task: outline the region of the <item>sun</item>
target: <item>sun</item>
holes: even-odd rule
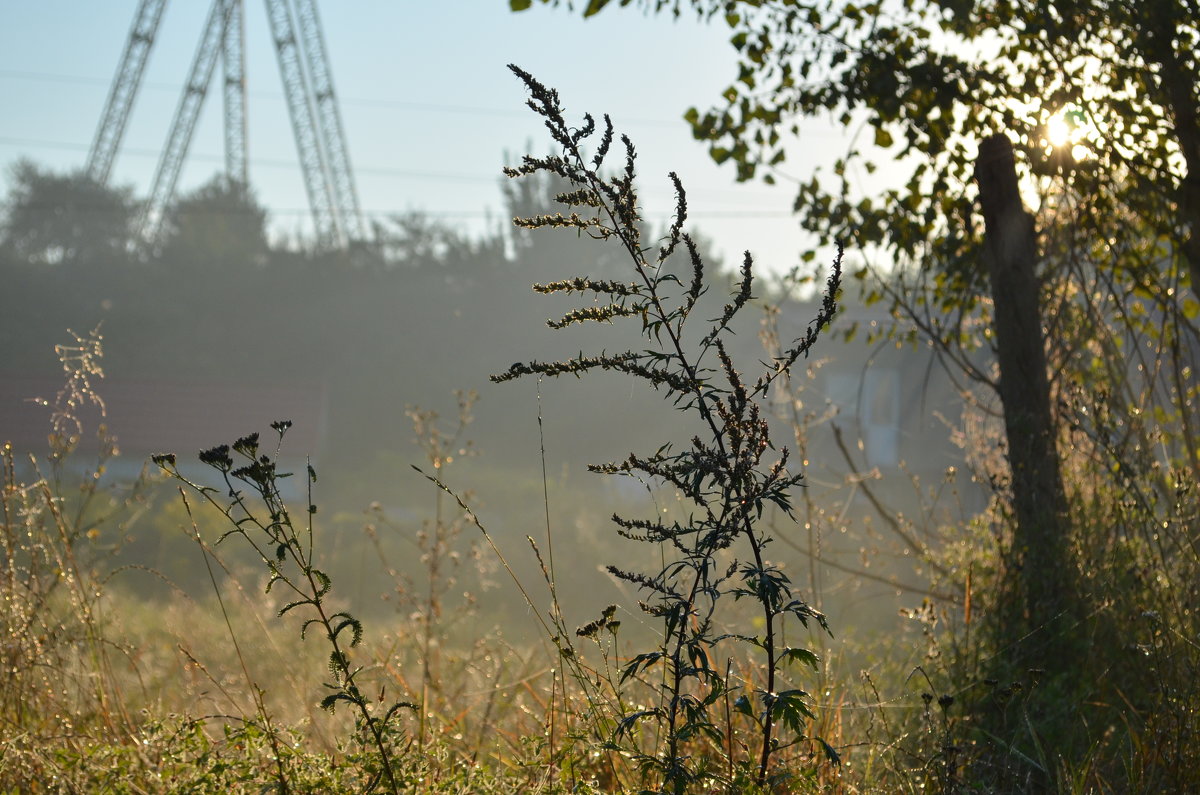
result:
[[[1054,149],[1070,148],[1078,160],[1079,154],[1086,153],[1086,147],[1081,145],[1086,139],[1090,126],[1085,115],[1078,109],[1063,108],[1051,115],[1044,125],[1044,142]]]
[[[1059,148],[1067,144],[1071,137],[1073,131],[1064,115],[1060,112],[1051,117],[1047,122],[1045,126],[1045,134],[1047,142],[1055,148]]]

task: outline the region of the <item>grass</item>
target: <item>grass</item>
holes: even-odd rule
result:
[[[277,421],[270,445],[251,434],[200,453],[216,480],[204,480],[173,455],[155,456],[161,474],[110,488],[102,474],[117,448],[104,427],[85,429],[77,417],[86,404],[103,411],[100,337],[94,333],[59,348],[65,385],[48,407],[52,453],[40,460],[3,448],[1,618],[5,675],[0,681],[0,792],[278,792],[585,793],[589,792],[1088,793],[1200,790],[1197,497],[1186,467],[1157,462],[1138,441],[1158,433],[1127,418],[1065,402],[1079,421],[1063,429],[1063,462],[1076,519],[1069,572],[1082,597],[1069,627],[1047,616],[1034,632],[1066,632],[1083,652],[1072,680],[1049,677],[1036,664],[1037,638],[1016,653],[1001,621],[1010,609],[1005,554],[1011,526],[995,420],[980,410],[959,430],[970,474],[994,487],[984,513],[958,519],[932,504],[922,518],[890,513],[858,471],[846,479],[866,496],[898,553],[918,558],[927,576],[901,630],[889,636],[830,640],[818,609],[823,569],[818,540],[844,512],[818,506],[786,467],[788,455],[758,407],[770,388],[803,395],[802,361],[834,311],[837,281],[805,337],[781,342],[769,310],[764,329],[768,360],[761,376],[745,377],[723,344],[731,319],[755,302],[752,264],[748,257],[730,294],[713,303],[706,268],[684,229],[688,202],[677,178],[675,219],[656,247],[643,241],[632,144],[590,118],[569,126],[552,91],[517,69],[561,154],[525,160],[513,177],[549,171],[568,183],[559,199],[568,211],[518,219],[526,228],[564,228],[618,249],[629,262],[627,283],[570,276],[534,289],[599,299],[549,323],[553,329],[584,322],[640,324],[647,348],[550,362],[519,361],[496,379],[535,378],[543,379],[607,368],[652,388],[693,419],[693,438],[653,440],[652,449],[593,469],[645,484],[652,514],[612,516],[613,531],[632,551],[608,570],[627,598],[595,605],[577,626],[559,600],[578,564],[549,507],[558,494],[541,461],[545,534],[513,549],[489,530],[485,511],[451,485],[468,443],[473,397],[459,394],[456,418],[409,408],[430,482],[430,502],[408,552],[420,565],[404,568],[386,539],[405,531],[380,505],[367,510],[364,542],[374,548],[393,612],[360,621],[361,605],[325,571],[329,543],[311,466],[303,500],[284,500],[280,454],[289,424]],[[188,592],[124,552],[128,530],[147,509],[190,544],[192,570],[203,569],[204,592]],[[478,629],[483,584],[500,576],[518,593],[543,634],[531,643]],[[84,433],[98,433],[100,456],[84,476],[74,475]],[[796,411],[785,424],[801,458],[813,415]],[[777,542],[800,516],[808,536],[785,551]],[[147,579],[168,583],[154,602],[142,596]],[[614,173],[601,166],[619,141],[623,159]],[[146,496],[178,487],[168,506]]]

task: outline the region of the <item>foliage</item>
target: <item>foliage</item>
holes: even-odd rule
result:
[[[1082,1],[1063,5],[929,0],[901,4],[822,2],[742,2],[643,0],[642,7],[679,13],[682,5],[710,18],[723,13],[739,58],[738,76],[715,109],[686,114],[697,139],[707,142],[714,160],[735,164],[739,179],[775,179],[804,120],[834,116],[848,131],[860,125],[874,134],[869,148],[856,143],[832,168],[832,183],[819,174],[800,184],[796,202],[800,223],[823,240],[854,240],[862,251],[885,254],[868,286],[873,299],[884,298],[967,374],[986,384],[994,379],[970,352],[993,341],[986,327],[990,312],[973,173],[979,140],[998,131],[1012,138],[1025,179],[1025,198],[1040,200],[1035,212],[1043,246],[1043,295],[1052,373],[1060,373],[1060,388],[1136,394],[1118,360],[1134,348],[1108,337],[1107,326],[1153,342],[1152,358],[1164,364],[1195,345],[1200,283],[1200,124],[1195,3],[1161,0],[1136,6]],[[1160,393],[1185,439],[1194,436],[1195,419],[1185,410],[1195,385],[1186,377]],[[888,169],[908,177],[874,191],[860,184],[862,174],[874,172],[885,151],[895,160]],[[1195,471],[1198,447],[1184,444],[1169,450]],[[583,9],[586,16],[602,11],[608,0],[596,0]]]
[[[977,296],[978,227],[972,218],[972,175],[976,146],[988,134],[1002,131],[1014,138],[1030,177],[1063,179],[1088,201],[1079,214],[1088,231],[1115,235],[1118,219],[1136,219],[1145,226],[1134,231],[1161,239],[1171,251],[1158,267],[1165,275],[1176,270],[1185,254],[1189,269],[1200,269],[1196,175],[1200,173],[1200,115],[1197,110],[1198,35],[1195,4],[1184,0],[1161,0],[1132,6],[1085,0],[1052,6],[1014,2],[963,3],[956,0],[920,0],[903,4],[737,0],[642,0],[639,5],[659,11],[689,6],[706,18],[723,14],[739,57],[738,75],[714,110],[686,114],[697,139],[708,142],[714,160],[735,164],[740,180],[778,173],[792,136],[803,136],[802,120],[832,115],[843,127],[868,127],[876,147],[887,149],[911,171],[902,185],[878,195],[854,195],[857,170],[874,171],[874,157],[853,147],[834,168],[831,188],[814,179],[801,185],[796,207],[804,226],[829,238],[881,246],[900,262],[947,271],[943,294],[972,304]],[[609,5],[608,0],[593,0],[583,11],[589,16]]]
[[[104,725],[114,731],[124,730],[129,716],[122,714],[119,678],[114,673],[120,653],[105,642],[106,606],[101,598],[105,567],[119,539],[110,526],[112,517],[129,510],[141,484],[136,482],[126,495],[110,498],[94,477],[76,485],[65,466],[68,458],[79,444],[83,430],[79,412],[94,405],[104,408],[92,385],[103,374],[100,365],[100,336],[95,331],[87,337],[75,336],[75,344],[56,346],[67,382],[56,397],[39,401],[49,409],[51,451],[47,461],[21,460],[9,443],[0,448],[3,570],[0,576],[0,618],[5,674],[0,690],[0,715],[8,731],[43,738],[71,732],[73,726]],[[92,471],[100,472],[116,453],[114,441],[102,426],[98,430],[101,451]],[[40,673],[47,668],[74,672],[57,682]]]
[[[402,522],[392,519],[377,501],[367,510],[370,520],[364,529],[395,589],[389,596],[397,612],[418,629],[412,663],[400,649],[387,664],[396,667],[417,668],[420,672],[418,713],[418,739],[422,748],[433,729],[431,719],[452,727],[456,700],[465,681],[461,667],[478,665],[493,637],[481,636],[470,638],[463,655],[451,652],[463,631],[477,618],[478,602],[464,564],[469,562],[481,578],[480,587],[489,585],[483,577],[486,568],[477,545],[465,545],[460,537],[468,524],[467,513],[447,505],[443,489],[434,489],[432,516],[423,520],[415,534]],[[456,390],[457,419],[448,424],[433,410],[410,406],[405,411],[412,424],[415,439],[429,466],[441,475],[475,453],[472,441],[465,438],[477,394]],[[386,535],[410,542],[400,549],[404,559],[416,552],[421,573],[414,575],[385,548]]]
[[[322,609],[330,595],[284,604],[278,594],[299,584],[297,564],[271,559],[280,576],[265,599],[247,592],[221,556],[200,536],[196,521],[211,522],[214,514],[196,510],[191,530],[210,572],[223,572],[225,580],[212,579],[217,602],[196,603],[176,589],[152,599],[115,586],[119,576],[155,574],[140,559],[119,567],[115,558],[145,505],[142,480],[114,484],[104,468],[116,453],[115,440],[101,426],[101,458],[80,473],[78,451],[90,431],[88,407],[101,408],[100,336],[94,333],[58,347],[66,383],[60,393],[41,402],[49,409],[52,449],[47,459],[21,456],[7,443],[0,454],[0,626],[6,675],[0,688],[0,792],[361,792],[377,791],[386,774],[378,751],[362,744],[357,733],[326,742],[310,718],[283,722],[273,717],[251,671],[270,672],[264,682],[278,706],[306,661],[303,647],[280,645],[255,608]],[[454,682],[441,683],[461,698],[439,709],[438,718],[470,736],[435,735],[418,747],[389,735],[394,788],[427,792],[559,793],[568,790],[556,777],[517,753],[493,760],[494,747],[517,748],[528,729],[519,717],[531,712],[521,699],[499,696],[489,682],[487,710],[454,714],[487,680],[456,669]],[[381,677],[381,692],[403,690],[403,678],[387,648],[364,649],[354,650],[374,671],[353,670],[353,681]],[[287,535],[293,550],[303,543],[282,514],[271,530],[245,525],[231,532],[262,543],[271,532]],[[348,641],[356,628],[344,614],[312,626]],[[527,680],[531,674],[507,655],[487,675]],[[329,695],[338,700],[355,692],[341,668],[325,677],[342,681]],[[420,640],[403,622],[391,649]],[[249,694],[240,692],[232,672],[240,665]],[[585,780],[576,780],[570,792],[595,792]],[[257,497],[279,507],[277,489]],[[222,589],[243,599],[239,605],[221,599]],[[241,456],[254,446],[248,437],[237,444]],[[224,467],[225,456],[210,452],[205,457]],[[293,704],[290,713],[310,714],[304,704]],[[297,689],[290,697],[303,702],[311,694]],[[255,709],[244,710],[244,695],[254,698]],[[253,467],[261,474],[268,468],[259,456]]]
[[[267,732],[253,722],[217,723],[168,715],[141,725],[128,743],[114,742],[112,736],[98,736],[76,746],[66,748],[32,743],[26,736],[6,745],[6,765],[0,772],[0,785],[15,793],[72,792],[130,792],[162,794],[227,792],[233,795],[255,795],[276,790],[263,782],[272,778],[278,750],[282,749],[292,792],[356,795],[373,790],[369,773],[373,762],[359,750],[339,747],[333,753],[312,748],[299,731],[287,731],[282,744],[273,743]],[[396,764],[403,791],[451,795],[509,795],[515,791],[532,795],[591,794],[602,792],[584,781],[570,787],[536,773],[495,769],[463,760],[455,748],[441,742],[404,755]]]
[[[772,457],[769,427],[757,400],[810,349],[835,312],[841,256],[834,263],[822,309],[804,337],[796,340],[751,383],[742,378],[725,348],[731,320],[752,300],[752,258],[747,252],[736,291],[720,315],[700,330],[688,322],[705,288],[705,266],[691,237],[683,229],[687,216],[686,196],[679,178],[672,173],[677,210],[660,248],[642,242],[635,174],[635,148],[624,134],[618,140],[625,153],[620,171],[608,178],[601,171],[617,137],[606,115],[602,131],[589,114],[578,129],[567,125],[556,93],[516,66],[511,67],[531,94],[529,105],[544,121],[561,154],[524,158],[522,165],[505,171],[512,178],[548,172],[568,183],[555,200],[569,210],[514,219],[525,229],[566,229],[615,244],[630,264],[632,278],[620,281],[576,277],[533,286],[536,292],[594,295],[599,302],[547,321],[552,329],[635,317],[651,349],[579,356],[562,361],[517,363],[492,379],[500,382],[527,376],[581,375],[593,370],[614,370],[645,382],[694,419],[701,428],[681,450],[668,443],[648,455],[631,454],[626,460],[591,466],[594,472],[623,475],[676,488],[692,510],[686,520],[642,519],[612,516],[620,536],[656,546],[664,564],[651,574],[609,565],[609,573],[648,595],[639,607],[663,625],[658,648],[634,655],[621,672],[621,680],[657,681],[658,702],[642,708],[624,704],[608,743],[631,754],[663,791],[681,793],[711,780],[733,786],[736,769],[749,770],[760,787],[779,780],[771,759],[781,748],[805,738],[809,710],[807,692],[785,684],[787,666],[796,661],[816,665],[815,654],[787,643],[786,623],[826,625],[823,617],[793,593],[788,575],[765,552],[771,541],[759,522],[770,503],[790,513],[791,491],[803,478],[787,471],[787,448]],[[738,683],[718,660],[718,647],[725,641],[743,645],[761,660],[764,681]],[[732,701],[736,711],[756,727],[757,747],[742,759],[735,758],[733,738],[721,726],[716,713]],[[757,604],[760,635],[723,629],[718,605],[745,598]],[[715,766],[686,750],[694,742],[710,743],[727,763]],[[669,264],[677,250],[687,256],[686,284]],[[661,747],[643,747],[639,737],[660,736]],[[598,131],[599,139],[590,157],[582,147]],[[611,624],[611,609],[600,623]]]
[[[567,247],[540,235],[515,245],[507,232],[495,228],[476,237],[444,221],[416,214],[389,219],[379,226],[378,249],[347,255],[298,251],[278,239],[265,251],[223,238],[217,216],[194,216],[199,245],[194,251],[175,244],[137,258],[125,251],[111,261],[87,259],[51,267],[31,267],[8,246],[0,245],[0,275],[9,289],[0,291],[0,339],[6,348],[5,372],[24,377],[55,375],[43,352],[56,342],[63,328],[103,325],[106,349],[123,383],[324,386],[329,406],[327,445],[321,449],[324,493],[361,506],[395,485],[397,471],[406,471],[411,435],[395,400],[437,407],[454,388],[474,388],[484,396],[488,414],[512,414],[524,407],[524,394],[490,385],[485,378],[499,356],[510,362],[535,324],[536,299],[522,284],[542,279],[565,257]],[[504,449],[521,442],[524,431],[517,422],[480,422],[479,442],[489,449]],[[618,415],[614,399],[593,389],[588,404],[596,411]],[[573,441],[583,449],[607,437],[601,430],[578,428]],[[596,276],[611,265],[599,246],[582,268]],[[631,434],[653,427],[653,420],[635,416]],[[534,193],[529,201],[546,201],[554,194]],[[379,464],[392,455],[391,471]]]
[[[379,777],[393,793],[401,786],[394,767],[397,727],[394,719],[401,710],[415,707],[409,702],[397,701],[380,710],[362,684],[364,666],[353,661],[350,651],[362,642],[363,625],[348,611],[331,609],[329,595],[333,584],[329,576],[315,564],[313,515],[318,511],[311,497],[311,485],[316,482],[316,472],[310,464],[307,469],[308,491],[307,518],[303,525],[296,523],[280,492],[280,480],[292,476],[277,469],[278,452],[291,421],[281,420],[270,425],[278,435],[274,456],[261,451],[257,432],[240,438],[229,445],[222,445],[200,452],[200,461],[219,473],[225,492],[191,481],[178,472],[175,454],[157,454],[153,461],[172,477],[216,507],[231,525],[218,541],[237,535],[253,548],[270,575],[265,592],[282,586],[289,600],[277,613],[281,617],[298,608],[308,613],[301,626],[301,638],[314,626],[329,644],[327,695],[319,701],[322,708],[332,712],[339,704],[349,705],[356,715],[356,725],[364,743],[372,744],[378,755]]]
[[[146,373],[165,362],[190,375],[269,380],[297,365],[330,381],[338,411],[373,418],[358,438],[334,428],[338,445],[393,444],[394,389],[344,354],[395,363],[396,379],[430,381],[445,342],[460,373],[495,353],[477,341],[529,347],[502,301],[530,261],[548,275],[583,234],[607,239],[609,253],[579,265],[591,278],[548,279],[542,290],[598,299],[551,325],[632,327],[646,338],[621,354],[523,360],[503,376],[545,376],[605,367],[651,383],[696,423],[683,443],[597,467],[679,492],[685,516],[615,517],[619,533],[648,543],[662,562],[617,567],[613,577],[646,593],[643,612],[664,628],[658,642],[627,655],[617,607],[571,632],[556,604],[550,625],[557,658],[497,645],[452,667],[436,651],[446,629],[440,594],[450,593],[451,547],[470,512],[436,515],[417,544],[430,565],[425,593],[397,578],[398,600],[419,613],[375,649],[353,644],[357,622],[334,601],[309,530],[279,498],[277,462],[250,437],[205,452],[226,492],[201,489],[258,553],[275,598],[333,644],[328,696],[351,706],[323,722],[278,721],[258,691],[253,711],[238,708],[229,669],[210,672],[183,647],[184,666],[151,670],[162,634],[218,634],[222,620],[191,603],[185,628],[164,627],[162,608],[110,590],[112,560],[142,508],[136,491],[110,494],[103,486],[114,439],[101,432],[101,461],[80,480],[66,463],[85,433],[75,412],[95,399],[99,337],[61,347],[69,387],[53,400],[52,456],[43,462],[3,451],[3,664],[0,790],[366,791],[380,783],[428,791],[612,791],[629,782],[616,772],[622,758],[643,764],[650,786],[698,789],[700,779],[736,793],[820,785],[858,791],[1199,791],[1200,625],[1195,364],[1198,347],[1189,258],[1187,114],[1170,81],[1195,74],[1192,26],[1175,23],[1176,70],[1144,67],[1167,56],[1154,24],[1178,6],[1151,4],[1136,19],[1123,9],[1073,4],[1079,15],[994,3],[936,16],[949,3],[917,3],[874,18],[869,7],[827,6],[815,53],[797,46],[786,57],[814,57],[809,75],[838,74],[845,95],[833,106],[926,169],[903,189],[861,202],[850,177],[857,153],[836,169],[834,189],[808,182],[800,211],[811,230],[885,248],[900,266],[870,287],[935,344],[970,377],[968,425],[959,432],[972,474],[994,491],[982,515],[915,537],[935,600],[909,612],[929,648],[899,638],[883,655],[887,681],[867,679],[860,698],[822,666],[820,710],[786,666],[817,661],[797,640],[806,618],[820,622],[772,546],[768,512],[788,518],[787,474],[756,407],[765,388],[783,386],[807,343],[773,350],[765,381],[744,378],[729,327],[753,300],[748,262],[727,305],[708,310],[700,247],[683,232],[686,203],[680,186],[676,220],[656,247],[639,217],[631,158],[607,176],[581,146],[616,134],[550,125],[563,154],[525,160],[519,238],[473,240],[420,218],[394,223],[365,260],[352,262],[258,247],[253,229],[220,277],[198,269],[150,270],[128,258],[125,227],[88,230],[89,184],[75,184],[52,225],[20,186],[56,187],[37,167],[18,179],[4,230],[5,338],[14,361],[31,344],[25,327],[61,329],[111,295],[124,302],[106,329],[129,346],[118,365]],[[1068,571],[1085,608],[1065,627],[1079,643],[1069,682],[1017,663],[1002,640],[1012,489],[995,424],[990,362],[973,348],[989,340],[990,302],[983,296],[968,133],[989,119],[1025,136],[1019,142],[1041,233],[1042,287],[1061,456],[1072,508]],[[1093,87],[1123,77],[1135,92],[1116,99],[1078,90],[1075,150],[1048,146],[1039,127],[1057,90],[1045,59],[1085,52],[1102,62],[1111,51],[1095,41],[1106,23],[1131,43],[1109,71],[1079,71]],[[764,71],[741,81],[724,113],[693,115],[693,124],[731,127],[713,151],[752,174],[779,174],[769,112]],[[691,3],[725,13],[748,64],[783,70],[781,38],[797,3]],[[405,654],[421,656],[430,726],[417,743],[379,729],[388,693],[409,692]],[[596,386],[598,410],[571,405],[600,429],[577,444],[589,449],[618,423],[667,439],[671,429],[611,406]],[[1025,79],[1048,89],[1035,109],[992,96],[972,110],[955,79],[996,90]],[[375,462],[341,459],[343,479],[370,493]],[[563,214],[538,214],[545,188],[571,178]],[[269,650],[267,627],[236,624],[225,615],[230,637]],[[991,43],[995,64],[972,63],[974,49],[938,50],[954,37]],[[416,412],[437,462],[457,443]],[[258,661],[289,680],[299,658],[293,646]],[[818,769],[819,737],[846,753],[846,765]],[[520,473],[497,467],[515,505],[530,496]],[[344,727],[355,710],[358,730],[325,745],[316,724]],[[1014,29],[1011,41],[978,25],[980,7]],[[543,226],[566,226],[566,245],[543,245]],[[538,110],[551,111],[553,94],[529,78]],[[155,615],[128,638],[119,623],[140,612]],[[903,37],[905,14],[937,35]],[[243,322],[210,322],[214,300]],[[355,329],[351,343],[324,333],[331,324]],[[395,317],[432,333],[395,335]],[[205,563],[222,563],[192,524]],[[299,688],[294,711],[305,715],[313,688]],[[1122,102],[1147,119],[1110,118]],[[207,696],[179,681],[181,672],[200,681]],[[449,330],[460,312],[477,325]]]
[[[266,227],[267,212],[257,201],[249,187],[218,176],[193,191],[177,198],[168,209],[165,226],[162,258],[177,267],[243,267],[264,264],[268,250]]]
[[[133,220],[135,209],[129,188],[114,189],[94,181],[82,173],[56,174],[41,168],[29,160],[20,160],[13,167],[2,231],[3,245],[20,261],[37,264],[56,264],[80,262],[109,261],[123,255]]]

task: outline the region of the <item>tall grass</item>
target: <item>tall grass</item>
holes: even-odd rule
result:
[[[5,792],[821,792],[1186,792],[1200,789],[1197,501],[1190,454],[1170,432],[1167,414],[1188,411],[1186,388],[1157,395],[1161,413],[1136,414],[1122,398],[1093,399],[1082,375],[1060,387],[1064,461],[1077,523],[1070,556],[1086,609],[1070,628],[1086,650],[1075,681],[1051,681],[1001,643],[1009,527],[1005,467],[983,397],[975,396],[959,434],[970,473],[993,489],[984,513],[958,522],[929,510],[927,525],[888,509],[859,471],[849,474],[897,545],[920,559],[925,573],[906,632],[876,646],[869,670],[853,676],[840,669],[818,601],[826,567],[818,542],[829,518],[788,464],[805,459],[809,416],[792,413],[790,450],[774,439],[766,405],[772,394],[798,395],[813,364],[805,361],[836,309],[842,252],[837,254],[815,317],[799,340],[782,340],[768,318],[766,361],[750,376],[727,344],[734,320],[754,306],[758,281],[748,254],[730,293],[711,312],[705,298],[717,283],[686,228],[688,202],[677,176],[674,220],[658,239],[649,239],[636,182],[636,150],[607,117],[568,123],[555,92],[514,66],[557,149],[507,170],[511,178],[550,174],[565,183],[556,207],[516,222],[542,234],[571,234],[621,253],[627,277],[605,281],[575,274],[533,288],[542,294],[584,295],[586,304],[549,322],[556,331],[586,323],[634,325],[643,340],[636,349],[514,364],[493,380],[537,379],[546,380],[609,370],[663,396],[692,424],[681,437],[648,440],[649,449],[590,467],[599,475],[635,480],[675,503],[650,515],[612,515],[612,530],[632,552],[606,569],[624,598],[595,603],[583,621],[572,620],[560,598],[573,580],[567,540],[554,527],[542,444],[546,537],[516,550],[488,530],[469,493],[450,490],[454,462],[464,455],[473,397],[460,394],[456,419],[413,408],[409,414],[435,488],[423,522],[398,519],[376,504],[367,523],[398,614],[365,626],[325,569],[331,538],[316,503],[317,472],[306,467],[301,499],[288,500],[281,453],[290,423],[277,421],[270,444],[251,434],[201,452],[208,481],[173,454],[155,456],[164,481],[111,487],[104,475],[117,444],[104,427],[85,429],[85,408],[103,417],[101,339],[95,332],[58,347],[66,386],[47,400],[50,452],[40,460],[3,447],[0,597],[0,791]],[[173,592],[151,606],[122,586],[123,577],[159,575],[116,555],[147,509],[188,537],[209,584],[208,597]],[[484,568],[498,560],[544,634],[542,645],[512,645],[496,632],[465,640],[456,623],[474,617],[475,596],[460,596],[471,566]],[[98,458],[79,475],[79,450],[88,433],[97,433]],[[415,566],[396,564],[392,536],[406,536]],[[810,534],[788,548],[777,539],[799,521]],[[170,511],[145,494],[181,486]],[[236,544],[254,553],[252,569],[228,563]],[[523,579],[519,560],[528,560],[542,581]]]

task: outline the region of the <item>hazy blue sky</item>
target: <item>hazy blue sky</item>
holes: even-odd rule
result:
[[[566,10],[541,7],[519,14],[510,13],[507,0],[324,0],[319,5],[362,205],[373,216],[414,209],[479,225],[500,222],[499,172],[506,151],[519,156],[530,139],[539,154],[549,147],[540,123],[523,105],[523,89],[504,67],[514,61],[560,91],[570,114],[608,112],[639,147],[644,200],[650,217],[663,217],[672,207],[666,172],[675,169],[684,180],[695,222],[729,259],[749,247],[763,265],[784,270],[795,262],[802,240],[790,215],[792,188],[734,184],[732,169],[715,166],[680,117],[689,105],[710,106],[733,77],[733,58],[723,21],[706,24],[615,9],[587,22]],[[138,0],[0,0],[0,163],[6,167],[21,156],[58,169],[78,168],[84,163]],[[308,229],[308,209],[263,4],[246,0],[250,178],[279,232]],[[133,185],[138,196],[146,193],[209,7],[209,0],[173,0],[167,8],[113,176],[114,183]],[[222,167],[221,106],[219,90],[209,95],[180,187],[195,187]],[[805,156],[785,165],[799,176],[845,151],[846,143],[830,126],[813,123],[795,149]]]

